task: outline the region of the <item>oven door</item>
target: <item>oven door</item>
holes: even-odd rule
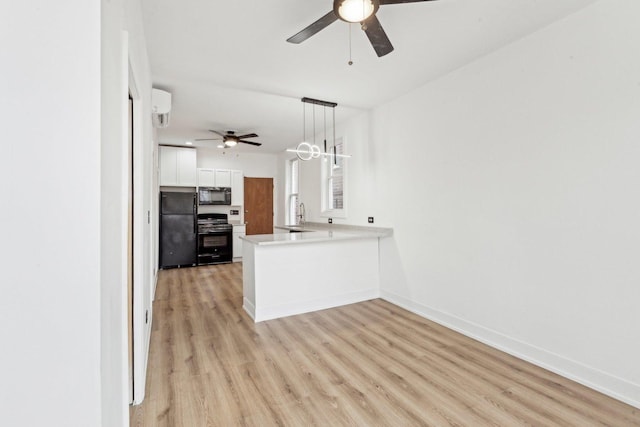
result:
[[[203,265],[232,262],[232,231],[223,231],[217,232],[213,232],[201,233],[198,234],[198,265]]]

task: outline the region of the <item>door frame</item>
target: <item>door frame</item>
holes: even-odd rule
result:
[[[133,158],[131,162],[132,166],[133,198],[133,317],[133,373],[129,376],[133,382],[129,399],[129,404],[138,404],[143,401],[145,393],[147,355],[145,349],[148,348],[146,334],[147,324],[150,320],[145,309],[144,277],[145,277],[144,235],[147,220],[144,210],[144,179],[143,175],[144,165],[143,155],[144,151],[143,134],[144,128],[142,96],[137,84],[129,58],[127,59],[128,71],[129,93],[132,99],[133,127]]]

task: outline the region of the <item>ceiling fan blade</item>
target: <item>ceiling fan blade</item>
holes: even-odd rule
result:
[[[198,139],[195,139],[195,141],[210,141],[221,140],[218,138],[202,138]]]
[[[387,36],[379,21],[375,15],[371,15],[364,23],[366,27],[365,32],[371,43],[378,57],[381,57],[388,54],[394,50],[394,48]]]
[[[224,137],[228,136],[224,134],[215,130],[210,130],[208,131],[216,134],[224,138]]]
[[[250,141],[240,140],[238,142],[252,145],[256,146],[260,146],[263,144],[259,143]]]
[[[238,136],[239,139],[252,138],[258,137],[258,135],[254,133],[249,133],[251,134],[242,135]]]
[[[432,1],[436,1],[434,0],[379,0],[380,5],[394,4],[409,3],[419,2]]]
[[[332,10],[321,18],[299,32],[285,41],[298,44],[306,40],[326,27],[338,19],[334,12]]]

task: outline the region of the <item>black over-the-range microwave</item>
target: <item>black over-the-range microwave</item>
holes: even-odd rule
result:
[[[199,187],[198,192],[200,205],[231,205],[231,187]]]

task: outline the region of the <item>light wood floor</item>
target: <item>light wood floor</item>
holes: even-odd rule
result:
[[[640,411],[554,374],[479,343],[381,300],[375,300],[334,309],[254,324],[242,308],[242,264],[223,265],[161,271],[157,290],[145,402],[131,409],[131,426],[199,427],[204,426],[449,426],[520,426],[590,426],[595,425],[640,426]]]

